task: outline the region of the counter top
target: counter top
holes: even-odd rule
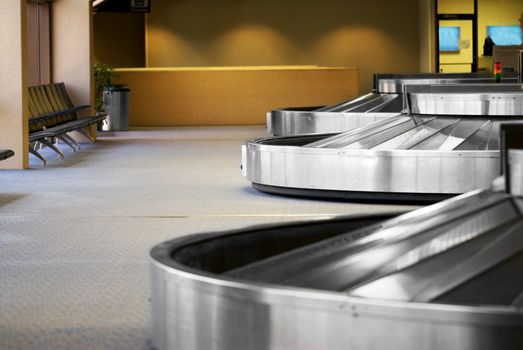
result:
[[[205,67],[159,67],[137,68],[118,68],[113,71],[118,72],[186,72],[196,72],[201,71],[203,72],[216,71],[273,71],[314,70],[345,70],[353,67],[329,67],[310,65],[305,65],[303,66],[249,66]]]

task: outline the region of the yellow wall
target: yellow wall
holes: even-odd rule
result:
[[[479,69],[491,71],[492,69],[492,58],[483,56],[483,47],[484,41],[487,35],[487,25],[520,25],[518,20],[523,9],[523,0],[480,0],[478,6],[478,11],[479,15],[478,22],[478,31]]]
[[[520,15],[523,10],[523,0],[480,0],[478,4],[478,39],[480,55],[483,53],[483,44],[487,34],[487,25],[519,25],[519,21]]]
[[[487,35],[487,25],[519,25],[518,20],[523,9],[523,0],[478,0],[478,54],[479,68],[489,70],[491,65],[491,59],[487,57],[482,57],[484,41]],[[472,0],[438,0],[438,13],[471,13]],[[459,54],[442,54],[442,62],[463,62],[464,58],[467,53],[464,52]],[[465,38],[463,31],[461,36]]]
[[[457,14],[474,13],[474,0],[438,0],[438,13],[443,14]]]
[[[156,0],[147,19],[147,59],[149,67],[204,66],[287,65],[355,66],[360,69],[361,91],[371,90],[373,73],[419,72],[418,0],[391,1],[387,0],[363,1],[329,0],[321,2],[310,0],[295,2],[276,0],[194,0],[188,1]]]
[[[145,67],[145,15],[134,13],[95,13],[93,17],[94,57],[94,61],[105,63],[115,67]]]

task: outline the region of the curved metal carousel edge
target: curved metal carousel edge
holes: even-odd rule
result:
[[[520,349],[523,345],[523,312],[519,308],[494,306],[476,306],[414,303],[358,298],[339,293],[271,285],[234,279],[222,275],[224,271],[208,272],[216,268],[213,259],[207,260],[205,256],[214,249],[222,259],[227,256],[218,245],[210,250],[209,243],[229,238],[233,241],[221,243],[236,251],[234,258],[240,264],[250,261],[249,254],[262,246],[273,245],[274,235],[286,231],[289,238],[300,239],[305,223],[272,226],[215,234],[209,234],[171,241],[154,248],[151,253],[152,304],[154,343],[162,350],[173,349],[193,350],[211,348],[220,350],[239,349],[273,350],[310,349],[352,349],[357,350],[398,348],[422,350],[451,349]],[[468,194],[403,215],[411,217],[423,213],[430,216],[430,211],[467,199]],[[372,219],[375,224],[388,218],[387,216],[371,218],[336,218],[338,226],[344,222],[349,226],[361,227],[362,222],[353,226],[353,220]],[[333,221],[315,221],[318,231],[328,231]],[[185,249],[194,250],[201,266],[195,266],[194,254],[177,257]],[[229,245],[242,236],[244,245]],[[329,234],[334,236],[345,228],[339,226]],[[250,238],[258,233],[265,243]],[[298,228],[291,233],[293,227]]]

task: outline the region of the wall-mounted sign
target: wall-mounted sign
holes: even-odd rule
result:
[[[460,39],[459,42],[459,48],[460,50],[469,49],[471,45],[471,44],[470,40],[466,39]]]
[[[459,48],[460,34],[461,28],[458,26],[439,26],[439,48],[440,52],[459,52]]]
[[[150,1],[148,0],[131,0],[131,12],[145,12],[149,13],[150,11]]]
[[[122,12],[145,13],[149,13],[151,6],[151,0],[96,0],[93,4],[94,12]]]

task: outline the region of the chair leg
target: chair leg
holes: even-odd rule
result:
[[[38,152],[33,148],[30,145],[29,150],[29,152],[42,161],[44,165],[44,168],[47,164],[47,160]]]
[[[64,135],[60,135],[56,137],[70,147],[73,151],[74,152],[78,151],[77,150],[73,143],[71,143]]]
[[[60,159],[64,159],[64,155],[63,152],[52,143],[45,139],[41,139],[43,140],[39,141],[54,151],[59,155]]]
[[[61,135],[65,138],[79,150],[81,149],[81,147],[79,143],[66,133],[65,134]]]
[[[83,129],[78,129],[77,131],[86,137],[92,142],[90,143],[94,143],[95,141],[95,139],[91,136],[89,132],[88,133],[85,129],[81,128]]]

